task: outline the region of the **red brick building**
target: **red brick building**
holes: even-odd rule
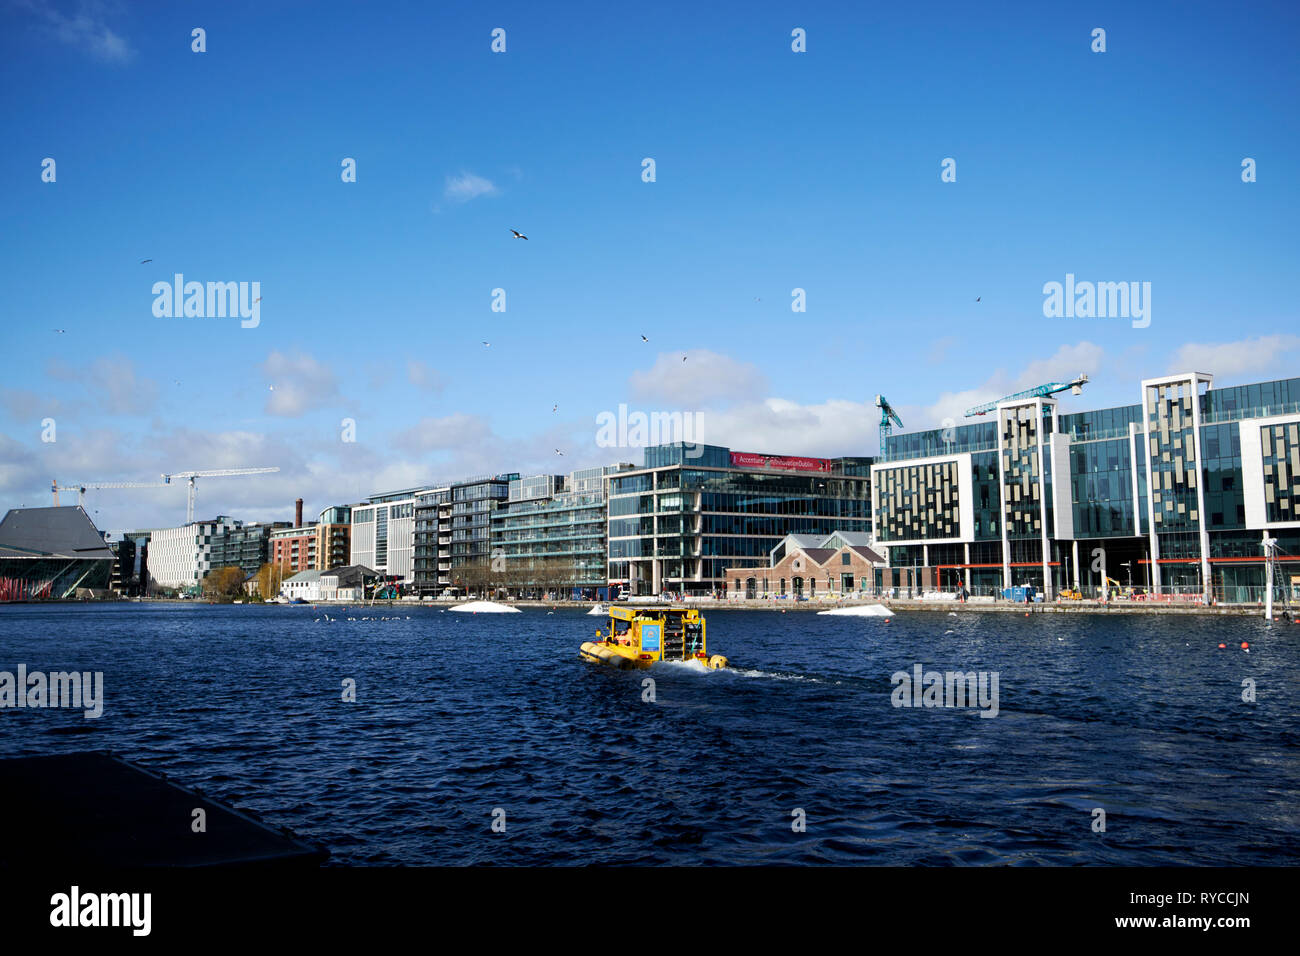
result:
[[[284,529],[271,535],[271,563],[280,565],[287,575],[307,570],[319,570],[316,565],[317,529],[313,526]]]
[[[878,569],[887,570],[887,560],[868,545],[869,535],[859,532],[834,532],[830,536],[789,534],[774,548],[766,565],[737,565],[726,569],[727,597],[753,599],[785,597],[798,598],[864,596],[877,594],[876,573]]]

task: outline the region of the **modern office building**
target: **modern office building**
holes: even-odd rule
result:
[[[7,512],[0,524],[0,601],[17,601],[70,598],[108,589],[117,558],[89,517],[80,506],[14,509]]]
[[[148,577],[150,592],[162,588],[195,591],[211,569],[222,565],[213,563],[213,542],[223,543],[221,558],[225,558],[223,536],[228,531],[243,526],[241,522],[227,516],[217,517],[174,528],[154,529],[150,531]]]
[[[725,569],[743,561],[754,562],[766,557],[786,535],[871,531],[871,458],[820,459],[735,452],[720,446],[678,443],[646,447],[643,467],[606,476],[608,508],[608,584],[636,595],[657,594],[665,590],[692,595],[724,592],[726,585]]]
[[[322,511],[315,526],[316,532],[315,554],[316,570],[327,570],[348,565],[350,557],[351,506],[333,506]]]
[[[960,580],[976,594],[1029,583],[1051,596],[1067,585],[1093,595],[1116,586],[1161,594],[1197,594],[1204,600],[1251,601],[1260,599],[1265,578],[1263,539],[1276,539],[1283,579],[1300,571],[1300,378],[1218,389],[1209,373],[1186,372],[1141,381],[1134,405],[1061,415],[1053,398],[1038,397],[1000,402],[988,420],[948,429],[890,436],[881,460],[872,467],[873,511],[878,546],[887,546],[896,583],[951,590]]]
[[[420,596],[437,596],[452,587],[451,572],[451,517],[452,503],[450,486],[428,490],[416,497],[415,510],[414,581],[416,593]]]
[[[135,576],[135,570],[138,558],[136,541],[132,537],[104,532],[102,536],[106,544],[113,553],[115,557],[109,585],[110,589],[117,594],[125,596],[139,593],[140,589],[139,583]]]
[[[607,568],[605,476],[634,468],[629,464],[585,468],[566,475],[532,475],[509,482],[508,506],[496,512],[492,520],[493,551],[501,556],[498,581],[514,595],[531,596],[549,593],[579,598],[607,600]]]
[[[494,514],[508,499],[510,482],[520,479],[518,472],[490,476],[476,476],[450,485],[450,578],[452,586],[462,588],[480,588],[486,584],[492,567],[492,519]]]
[[[264,564],[269,563],[271,558],[271,535],[277,531],[290,529],[290,522],[254,523],[241,523],[212,536],[209,561],[211,568],[238,567],[246,574],[256,574]]]
[[[366,503],[351,505],[350,565],[363,565],[388,578],[398,578],[407,583],[413,582],[415,537],[415,505],[417,497],[429,489],[422,486],[370,496]]]

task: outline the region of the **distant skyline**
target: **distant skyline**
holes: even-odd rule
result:
[[[1044,382],[1090,375],[1081,397],[1062,396],[1063,412],[1136,403],[1138,380],[1179,369],[1213,372],[1216,387],[1300,375],[1300,324],[1295,301],[1300,10],[1294,3],[1052,4],[656,4],[652,11],[599,4],[171,4],[0,0],[0,50],[5,374],[0,386],[0,509],[50,504],[49,481],[151,481],[164,471],[278,465],[279,474],[201,482],[196,515],[287,521],[300,495],[307,515],[391,489],[488,472],[552,473],[641,458],[640,449],[599,446],[598,418],[619,408],[698,415],[701,441],[756,452],[828,456],[876,454],[879,392],[913,431],[961,420],[965,407]],[[1045,316],[1046,284],[1149,282],[1149,320]],[[175,488],[89,492],[86,509],[103,530],[180,524],[186,512],[184,483]],[[156,283],[240,283],[258,321],[158,315]],[[792,51],[794,29],[806,31],[806,52]],[[495,28],[505,30],[505,52],[492,52]]]

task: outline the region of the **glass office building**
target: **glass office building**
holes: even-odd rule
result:
[[[587,599],[607,600],[606,568],[607,556],[606,541],[607,519],[604,477],[632,467],[628,465],[612,465],[576,471],[568,475],[529,476],[510,483],[509,505],[493,517],[493,550],[501,556],[500,583],[518,597],[560,596]]]
[[[214,569],[225,567],[239,567],[247,574],[256,573],[262,566],[270,561],[271,554],[270,535],[274,531],[292,527],[290,522],[277,522],[268,524],[244,524],[237,527],[231,527],[211,537],[210,567]]]
[[[645,448],[643,466],[607,476],[608,520],[608,582],[616,591],[626,587],[633,595],[652,595],[667,591],[698,596],[725,589],[725,570],[743,560],[764,560],[788,533],[827,535],[835,531],[871,531],[870,495],[872,458],[824,459],[742,453],[720,446],[677,443]]]
[[[1141,381],[1138,404],[1060,415],[1054,398],[1042,397],[999,403],[996,421],[889,437],[881,460],[873,466],[873,511],[878,545],[888,547],[891,567],[913,569],[919,586],[950,589],[961,583],[978,593],[1029,583],[1051,594],[1070,586],[1095,597],[1102,588],[1199,596],[1202,600],[1251,601],[1260,599],[1265,578],[1262,542],[1266,535],[1278,540],[1281,586],[1300,585],[1300,518],[1294,511],[1300,484],[1300,381],[1295,378],[1215,390],[1212,374],[1190,372]]]
[[[462,587],[475,587],[487,582],[492,565],[492,516],[508,499],[510,483],[520,478],[518,473],[470,478],[450,485],[450,573],[452,585]]]
[[[445,487],[431,490],[416,496],[414,506],[415,523],[414,540],[414,582],[416,593],[421,597],[438,595],[452,586],[451,575],[451,488]]]

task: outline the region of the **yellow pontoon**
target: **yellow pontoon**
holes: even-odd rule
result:
[[[597,640],[582,643],[580,653],[584,659],[622,669],[647,668],[659,661],[698,661],[712,669],[726,667],[727,659],[721,655],[709,655],[707,651],[705,620],[697,608],[629,608],[613,606],[609,610],[610,620],[607,633],[597,629]]]

